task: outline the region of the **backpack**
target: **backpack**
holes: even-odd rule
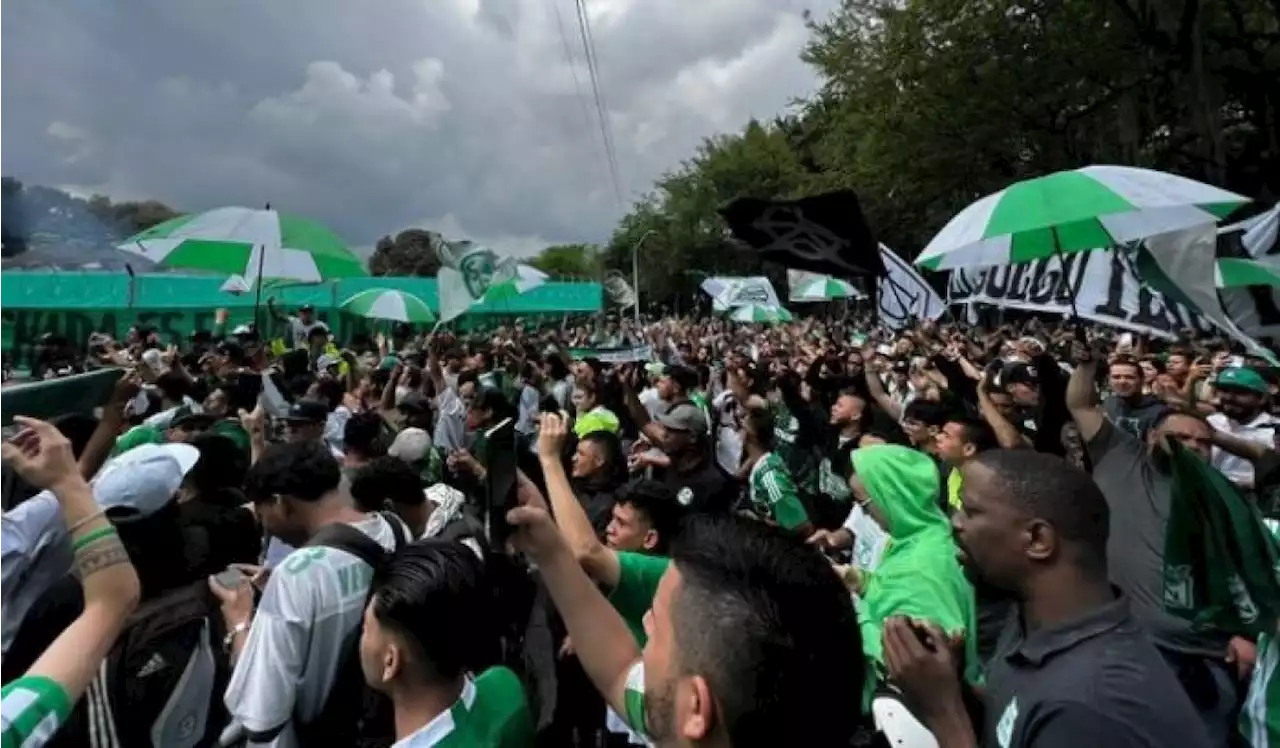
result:
[[[339,745],[354,748],[384,748],[395,743],[394,714],[390,699],[366,686],[360,663],[359,649],[362,627],[358,623],[344,640],[335,679],[319,716],[307,724],[295,719],[294,725],[299,745]],[[306,547],[325,547],[346,551],[378,570],[394,555],[363,532],[345,523],[334,523],[324,527],[306,543]],[[396,551],[411,542],[399,518],[387,512],[378,512],[393,530]],[[372,584],[366,598],[366,605],[373,592]]]
[[[154,746],[158,748],[203,748],[215,745],[229,717],[222,699],[233,669],[222,646],[224,623],[206,579],[201,580],[169,591],[143,603],[133,612],[75,711],[80,713],[67,724],[67,744],[100,748],[114,748]]]

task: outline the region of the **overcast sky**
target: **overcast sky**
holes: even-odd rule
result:
[[[383,234],[418,225],[527,255],[556,242],[605,241],[622,213],[610,182],[571,0],[130,0],[126,2],[3,2],[0,49],[4,173],[31,182],[125,199],[156,198],[183,210],[263,203],[318,219],[356,245],[370,245]],[[816,86],[815,74],[797,59],[806,36],[802,10],[825,16],[838,0],[586,0],[626,203],[648,191],[656,177],[680,164],[705,136],[738,129],[751,117],[770,118]],[[558,28],[556,9],[573,53],[571,66]]]

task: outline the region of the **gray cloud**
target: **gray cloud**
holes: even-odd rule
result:
[[[272,0],[180,0],[134,0],[128,3],[4,3],[2,10],[4,172],[31,182],[106,192],[118,198],[154,197],[188,210],[267,203],[324,221],[356,245],[369,245],[380,235],[417,224],[524,253],[558,241],[604,241],[621,214],[607,172],[593,105],[578,95],[591,96],[572,0]],[[702,137],[739,127],[750,117],[770,117],[813,88],[815,77],[797,58],[806,36],[800,10],[827,11],[837,0],[804,4],[774,0],[592,0],[588,4],[610,125],[615,139],[624,196],[633,201],[692,152]]]

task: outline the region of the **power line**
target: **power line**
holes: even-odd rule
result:
[[[561,13],[558,7],[558,0],[548,0],[553,12],[556,25],[566,63],[569,68],[574,85],[575,97],[578,101],[584,124],[589,128],[591,119],[586,100],[576,68],[576,63]]]
[[[575,0],[579,30],[587,63],[596,108],[612,184],[619,207],[625,207],[621,186],[615,148],[607,115],[607,109],[600,84],[593,40],[584,0]]]

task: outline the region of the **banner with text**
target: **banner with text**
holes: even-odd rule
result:
[[[948,289],[948,302],[954,304],[985,303],[1006,308],[1066,315],[1072,315],[1072,296],[1080,318],[1164,338],[1177,338],[1183,329],[1194,328],[1203,333],[1212,333],[1215,328],[1200,316],[1161,294],[1151,291],[1140,282],[1130,260],[1121,252],[1096,250],[1020,264],[993,268],[956,270],[951,273]]]

